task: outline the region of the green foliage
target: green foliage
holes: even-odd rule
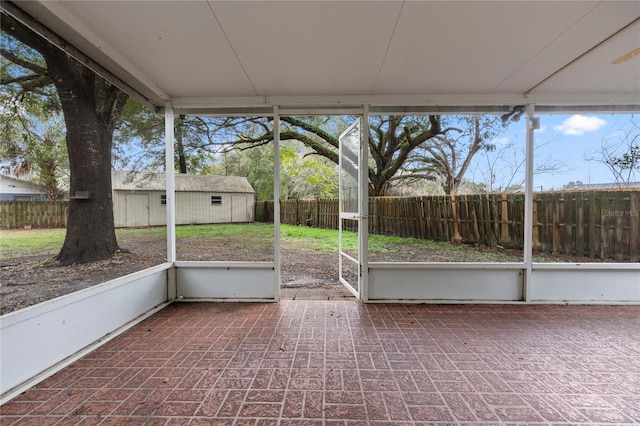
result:
[[[146,170],[155,171],[164,170],[164,118],[150,110],[135,100],[130,98],[127,102],[114,130],[113,141],[113,156],[114,168],[120,170]]]
[[[493,151],[492,139],[500,127],[496,116],[371,116],[369,142],[370,150],[369,173],[370,195],[385,195],[411,188],[424,181],[438,182],[445,193],[455,193],[462,182],[471,160],[479,151]],[[176,118],[176,168],[181,156],[189,173],[206,173],[245,176],[255,189],[259,200],[273,198],[273,173],[272,124],[270,118],[258,117],[213,119],[193,117]],[[353,121],[353,117],[331,116],[302,116],[298,117],[281,117],[281,193],[284,198],[336,197],[337,191],[338,135]],[[157,169],[163,162],[164,145],[162,139],[162,128],[159,119],[128,105],[115,139],[121,141],[116,156],[123,163],[131,162],[126,157],[132,153],[148,163],[148,167]],[[131,150],[128,145],[137,141],[139,148]]]
[[[51,200],[57,200],[62,190],[62,181],[68,174],[68,158],[65,140],[65,129],[61,116],[55,116],[48,120],[40,119],[31,115],[26,115],[25,110],[15,109],[5,122],[0,131],[2,146],[0,150],[0,157],[5,164],[11,174],[18,176],[31,176],[33,180],[42,185]]]
[[[309,155],[310,150],[300,143],[295,141],[287,141],[282,144],[280,150],[281,198],[331,198],[337,196],[337,172],[334,164],[321,157]],[[274,175],[273,144],[269,143],[248,149],[243,145],[239,145],[232,149],[226,150],[219,154],[217,161],[209,171],[214,174],[242,176],[246,177],[256,192],[257,200],[273,200],[273,181]]]
[[[38,52],[2,33],[0,40],[2,54],[0,58],[0,72],[2,83],[0,94],[0,107],[3,113],[3,119],[0,125],[0,161],[5,172],[20,177],[27,177],[43,186],[51,200],[59,198],[62,187],[61,181],[68,172],[68,159],[65,140],[65,129],[60,104],[55,91],[48,78],[33,71],[47,69],[44,60]]]
[[[338,178],[336,165],[324,157],[312,155],[312,151],[301,143],[296,141],[288,141],[282,145],[280,150],[281,166],[281,197],[285,199],[328,198],[336,198],[338,194]]]
[[[114,132],[114,145],[113,152],[115,168],[125,170],[140,170],[159,171],[164,170],[165,164],[164,116],[157,114],[133,99],[129,98]],[[174,162],[176,171],[180,171],[180,164],[182,160],[186,168],[186,172],[190,174],[203,174],[207,173],[215,161],[215,157],[218,146],[214,141],[216,135],[223,134],[225,118],[216,118],[181,116],[174,117],[175,155]]]
[[[256,192],[256,200],[272,200],[274,192],[273,189],[274,165],[273,149],[271,145],[264,145],[249,150],[245,150],[240,146],[232,150],[226,150],[219,154],[217,160],[210,168],[210,173],[218,175],[229,176],[245,176]]]

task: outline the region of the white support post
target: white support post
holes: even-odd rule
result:
[[[174,178],[175,174],[174,167],[174,115],[171,102],[167,101],[165,104],[165,158],[166,180],[166,200],[167,224],[166,228],[167,232],[167,262],[176,262],[176,232],[175,227],[176,223],[175,206],[175,182]]]
[[[524,279],[524,298],[527,303],[531,300],[532,268],[533,227],[535,218],[533,216],[533,181],[534,159],[534,133],[537,121],[534,117],[535,109],[533,104],[526,105],[526,140],[525,159],[526,163],[525,170],[525,194],[524,229],[524,245],[523,249],[524,253],[525,272]]]
[[[368,162],[369,140],[369,105],[365,104],[363,107],[363,112],[361,125],[360,162],[359,166],[360,176],[359,199],[361,204],[359,207],[361,217],[359,221],[359,264],[361,265],[360,278],[360,299],[365,302],[368,301],[368,220],[369,216],[368,207]]]
[[[280,247],[280,122],[278,106],[276,104],[273,108],[273,139],[274,143],[273,147],[274,151],[274,232],[274,259],[275,269],[274,292],[276,301],[280,301],[280,292],[281,270],[280,260],[281,256]]]

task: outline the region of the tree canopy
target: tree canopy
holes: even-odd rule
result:
[[[406,188],[418,185],[423,181],[435,182],[445,194],[455,193],[459,191],[472,160],[480,152],[494,150],[493,138],[504,128],[497,116],[484,115],[452,116],[370,116],[368,141],[369,147],[369,193],[373,196],[400,194],[407,192]],[[233,158],[248,160],[253,156],[247,152],[258,150],[272,143],[273,138],[271,118],[263,117],[220,118],[200,117],[178,117],[176,121],[176,166],[181,173],[208,173],[214,163],[225,162],[225,167],[214,167],[217,173],[228,173],[230,162]],[[316,169],[325,174],[326,161],[338,164],[338,137],[354,118],[338,116],[283,116],[279,139],[284,143],[294,141],[304,148],[296,150],[302,158],[295,166],[302,167],[305,173]],[[164,163],[163,127],[159,118],[130,101],[122,117],[121,124],[116,133],[116,158],[131,166],[158,167]],[[297,189],[281,188],[283,196],[300,196],[313,194],[317,197],[333,194],[335,189],[315,179],[317,185],[312,192],[308,186],[314,177],[306,176],[307,189],[299,191],[301,182],[297,182]],[[287,167],[292,162],[292,157],[281,157],[283,177],[291,184],[293,176],[301,176],[295,167]],[[140,140],[139,151],[127,149],[130,140]],[[235,173],[249,177],[251,170],[235,168]],[[262,186],[256,180],[253,187]]]
[[[374,116],[370,118],[368,139],[370,160],[368,172],[369,182],[369,194],[373,196],[390,195],[394,193],[394,189],[410,182],[425,180],[440,182],[445,193],[456,193],[473,157],[481,150],[493,150],[492,139],[502,127],[495,116],[432,116]],[[311,150],[306,154],[321,156],[337,164],[340,130],[346,128],[349,117],[281,117],[282,123],[280,140],[297,140]],[[226,146],[242,146],[244,150],[264,145],[274,140],[271,128],[266,118],[251,118],[227,122],[226,126],[235,128],[237,137],[234,141],[228,142]]]

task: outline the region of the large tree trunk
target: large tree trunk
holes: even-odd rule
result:
[[[48,67],[54,79],[63,108],[67,132],[66,137],[71,176],[68,226],[64,244],[57,258],[61,264],[79,263],[111,257],[119,249],[115,235],[112,196],[111,171],[111,156],[113,129],[112,118],[118,95],[115,88],[89,70],[74,62],[65,55],[55,60],[48,61]]]
[[[59,93],[62,101],[67,131],[67,146],[71,171],[69,212],[67,232],[64,244],[57,258],[62,263],[78,263],[111,257],[118,249],[114,227],[111,176],[111,159],[112,131],[103,123],[99,121],[88,102],[83,102],[83,97],[59,88]],[[73,197],[85,191],[88,195],[87,199]]]

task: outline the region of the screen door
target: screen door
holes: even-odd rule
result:
[[[363,249],[358,233],[367,231],[362,229],[362,220],[363,216],[361,198],[363,189],[361,168],[363,160],[361,146],[362,142],[361,119],[359,118],[339,136],[339,281],[355,296],[361,299],[362,273],[361,253]]]

